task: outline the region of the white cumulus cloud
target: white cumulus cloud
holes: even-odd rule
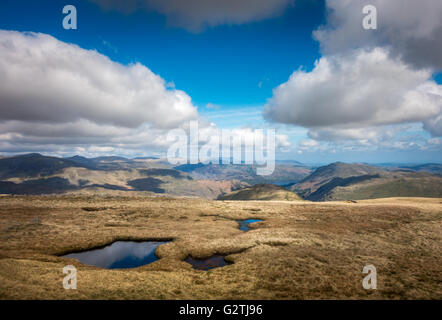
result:
[[[170,88],[163,79],[139,63],[126,66],[112,61],[105,56],[93,50],[85,50],[75,45],[62,42],[49,35],[38,33],[26,33],[0,30],[0,151],[6,153],[28,152],[73,153],[78,152],[85,155],[95,155],[99,153],[114,153],[130,155],[137,155],[154,150],[163,150],[168,147],[167,136],[168,129],[182,126],[190,120],[198,118],[197,108],[191,104],[191,99],[185,92]]]
[[[407,63],[417,68],[429,68],[442,71],[442,1],[438,0],[339,0],[326,0],[327,14],[327,23],[313,34],[320,43],[323,54],[331,54],[340,53],[355,48],[388,47],[393,57],[399,56]],[[366,5],[374,5],[377,10],[377,30],[365,30],[362,26],[362,20],[364,16],[361,9]]]
[[[146,123],[156,127],[166,128],[176,126],[184,121],[197,118],[197,109],[192,105],[190,97],[183,91],[166,88],[165,81],[146,67],[138,63],[127,66],[115,62],[93,50],[85,50],[75,45],[62,42],[48,35],[39,33],[24,33],[12,31],[0,31],[0,103],[1,121],[11,120],[33,122],[71,122],[86,120],[99,124],[104,124],[134,128]]]
[[[386,125],[427,121],[440,115],[442,111],[442,86],[431,80],[431,72],[427,70],[416,70],[403,63],[400,59],[394,59],[389,56],[386,49],[377,48],[369,50],[354,50],[341,54],[322,57],[315,65],[314,69],[310,72],[300,70],[293,73],[288,81],[277,87],[267,105],[264,113],[266,118],[273,121],[297,125],[310,129],[312,137],[324,138],[325,133],[329,132],[330,138],[337,135],[333,131],[346,129],[349,136],[363,133],[359,129]],[[439,130],[440,122],[433,122],[434,126],[427,125],[427,129],[434,134]]]

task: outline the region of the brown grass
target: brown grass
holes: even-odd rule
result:
[[[442,299],[442,232],[442,199],[381,199],[353,203],[335,202],[323,203],[268,201],[223,202],[194,199],[152,198],[141,197],[54,196],[30,197],[8,196],[0,198],[0,298],[5,299],[348,299]],[[175,240],[159,247],[156,254],[162,258],[149,265],[133,269],[109,270],[83,265],[75,260],[60,258],[60,254],[105,245],[116,240],[171,239]],[[213,254],[224,254],[233,264],[206,272],[195,270],[182,260],[188,256],[204,258]],[[370,291],[362,289],[362,267],[368,264],[376,265],[378,274],[378,289]],[[74,264],[78,270],[77,290],[66,290],[62,288],[63,266]],[[265,220],[253,225],[253,231],[241,232],[235,219],[257,218]]]

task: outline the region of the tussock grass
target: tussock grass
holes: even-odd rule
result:
[[[9,196],[0,198],[0,298],[7,299],[442,299],[442,233],[442,199],[406,198],[364,200],[357,203],[335,202],[316,203],[285,201],[212,201],[197,199],[188,199],[79,195],[75,196]],[[103,246],[118,240],[159,240],[174,239],[158,248],[156,253],[161,259],[149,265],[133,269],[109,270],[83,265],[75,260],[58,257],[65,253]],[[215,254],[225,255],[230,265],[208,271],[195,270],[183,261],[186,257],[205,258]],[[368,264],[376,265],[378,274],[378,290],[370,291],[362,289],[362,267]],[[78,270],[77,290],[66,290],[62,288],[63,266],[74,264]],[[239,231],[237,220],[258,217],[264,221],[255,223],[249,232]],[[32,221],[38,216],[38,224]]]

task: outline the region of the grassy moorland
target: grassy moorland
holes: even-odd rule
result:
[[[214,201],[198,199],[186,199],[109,196],[66,195],[62,196],[6,196],[0,198],[0,298],[5,299],[348,299],[442,299],[442,198],[394,198],[360,201],[356,203],[336,202],[313,203],[304,201]],[[75,260],[58,257],[63,253],[96,247],[124,239],[130,240],[169,239],[173,241],[159,247],[156,252],[160,259],[149,265],[133,269],[109,270],[83,265]],[[198,271],[182,260],[188,257],[202,258],[215,254],[224,254],[233,264],[208,271]],[[375,264],[378,274],[378,289],[369,291],[362,288],[363,265]],[[77,290],[66,290],[62,288],[63,266],[74,264],[78,270]],[[264,221],[253,224],[250,232],[241,232],[235,219],[258,218]]]

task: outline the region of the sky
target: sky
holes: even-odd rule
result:
[[[370,0],[271,0],[125,0],[32,1],[4,0],[0,3],[0,154],[6,155],[30,152],[67,156],[78,154],[86,156],[117,155],[132,157],[164,154],[170,144],[167,135],[174,128],[188,128],[189,120],[199,120],[202,141],[219,129],[231,129],[247,135],[255,129],[276,129],[277,159],[289,159],[309,163],[327,163],[336,161],[377,163],[394,162],[405,163],[442,162],[442,3],[438,0]],[[66,4],[74,5],[77,12],[77,29],[64,30],[62,9]],[[362,9],[367,4],[374,5],[377,13],[377,28],[368,30],[361,27],[364,16]]]

